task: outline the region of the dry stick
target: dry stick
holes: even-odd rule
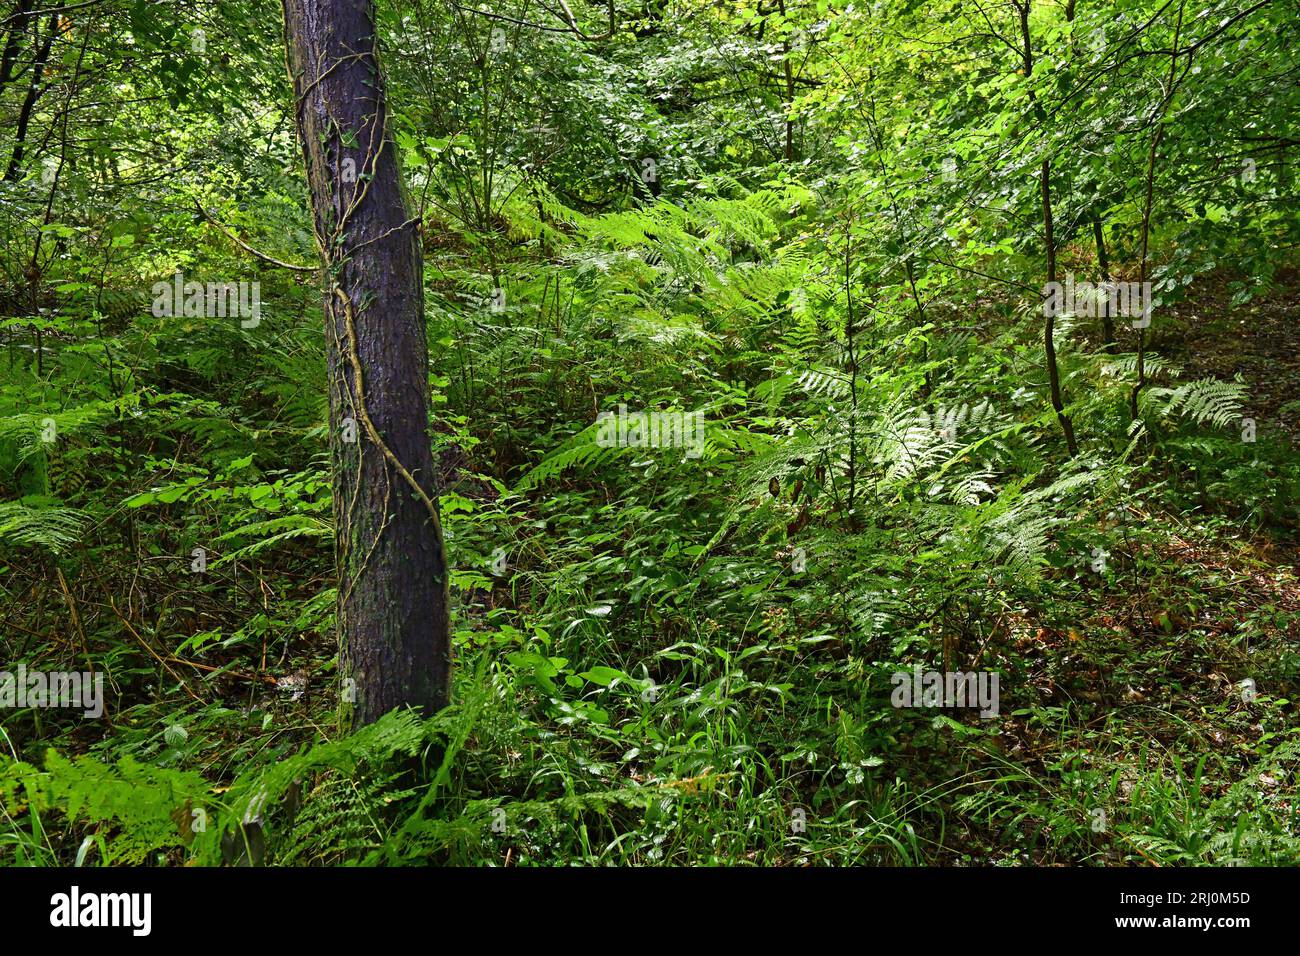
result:
[[[554,27],[518,19],[486,10],[462,6],[453,0],[449,0],[449,5],[461,13],[471,13],[492,20],[501,21],[545,32],[565,34],[573,32],[571,28]]]
[[[178,682],[192,698],[200,703],[205,703],[199,696],[192,691],[188,685],[148,643],[142,637],[122,614],[116,606],[114,597],[110,596],[110,606],[132,635]]]
[[[260,682],[271,685],[278,685],[278,681],[274,677],[265,674],[259,675],[250,675],[238,671],[226,669],[222,666],[207,665],[181,658],[174,655],[169,655],[166,660],[211,673],[220,673],[224,676],[231,676],[245,681]]]
[[[88,670],[93,677],[94,669],[89,653],[87,640],[74,599],[69,589],[61,569],[56,567],[56,571],[60,585],[69,608],[73,623],[80,637],[82,649]]]
[[[441,538],[441,525],[436,505],[381,437],[370,416],[365,398],[362,368],[360,362],[353,301],[338,283],[333,282],[333,291],[343,304],[346,329],[349,341],[348,356],[354,374],[357,410],[371,440],[407,483],[425,505],[436,533]],[[384,122],[382,128],[372,122],[371,147],[371,175],[359,188],[340,221],[334,235],[340,238],[348,222],[367,196],[378,162],[387,143],[387,109],[383,114]],[[374,50],[370,54],[374,59]]]
[[[353,486],[351,496],[345,505],[341,528],[336,521],[336,544],[344,553],[350,549],[350,530],[352,526],[352,518],[362,487],[361,448],[358,445],[356,480]],[[387,507],[391,485],[389,481],[385,490],[384,518],[373,544],[357,575],[350,581],[340,600],[340,627],[344,624],[343,619],[352,590],[369,560],[387,523]],[[353,391],[347,387],[346,380],[339,383],[330,382],[331,389],[338,388],[339,395],[338,404],[341,409],[345,400],[354,415],[358,414]],[[326,330],[330,338],[330,345],[341,355],[345,350],[339,339],[336,321],[327,316]],[[322,237],[313,219],[312,228],[323,264],[328,263],[328,252],[332,241]]]
[[[241,239],[216,219],[195,198],[194,203],[200,214],[240,247],[252,255],[261,260],[277,267],[300,272],[320,272],[319,267],[294,264],[282,261],[259,251]]]
[[[357,573],[353,575],[341,599],[342,606],[346,607],[352,592],[368,565],[390,521],[388,507],[391,499],[392,483],[385,469],[385,482],[384,499],[382,509],[384,516],[369,549],[358,568]],[[361,481],[360,473],[358,469],[358,478],[355,490],[359,492]],[[349,506],[349,517],[353,508]],[[354,494],[353,503],[357,500]]]
[[[441,529],[437,508],[421,486],[382,439],[370,417],[365,399],[362,370],[357,352],[357,338],[352,301],[345,291],[335,284],[333,291],[343,304],[346,328],[350,344],[348,355],[354,376],[357,408],[371,440],[417,495],[428,511],[434,528],[440,533]]]
[[[614,34],[616,27],[616,21],[613,4],[613,0],[608,4],[608,30],[604,33],[597,35],[588,35],[580,28],[572,11],[566,0],[558,0],[563,19],[577,38],[585,42],[600,42],[611,38]],[[554,15],[555,11],[542,4],[540,5]]]
[[[339,58],[326,70],[318,74],[314,80],[302,91],[298,98],[298,110],[301,110],[302,105],[305,101],[306,96],[318,85],[336,69],[344,63],[353,59],[360,59],[368,54],[362,53],[350,54]]]

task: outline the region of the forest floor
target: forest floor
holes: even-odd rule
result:
[[[589,861],[805,865],[816,862],[1035,865],[1290,862],[1299,843],[1300,590],[1295,503],[1268,522],[1246,521],[1214,485],[1225,469],[1211,459],[1207,479],[1179,480],[1177,492],[1155,491],[1108,518],[1110,573],[1099,577],[1072,557],[1046,569],[1043,590],[1017,593],[979,588],[965,605],[960,594],[926,633],[945,638],[945,664],[1002,672],[1000,720],[894,712],[877,697],[855,710],[855,696],[877,694],[860,667],[884,652],[845,641],[806,652],[772,638],[770,681],[807,681],[779,707],[757,706],[763,680],[732,691],[731,657],[720,674],[704,665],[652,719],[636,703],[587,687],[548,713],[539,686],[557,674],[515,679],[468,742],[456,792],[466,799],[530,799],[541,787],[520,754],[546,753],[550,786],[572,794],[632,784],[683,791],[672,832],[627,810],[609,825],[607,848],[579,850]],[[201,655],[182,646],[165,667],[178,666],[201,716],[188,720],[189,744],[167,743],[160,728],[179,721],[175,699],[137,708],[99,740],[73,729],[61,744],[73,754],[122,750],[200,766],[217,777],[245,753],[273,745],[288,755],[330,724],[336,652],[332,630],[280,620],[285,639],[267,645],[268,630]],[[1292,271],[1272,293],[1232,311],[1230,280],[1197,282],[1152,343],[1153,353],[1184,367],[1187,377],[1242,378],[1262,438],[1300,439],[1300,275]],[[188,576],[167,578],[171,592],[136,592],[119,579],[72,581],[81,618],[66,613],[63,592],[39,565],[14,571],[26,583],[7,614],[26,635],[56,629],[56,649],[80,646],[76,622],[95,633],[120,621],[134,644],[172,646],[168,633],[237,627],[249,609],[306,608],[328,584],[328,564],[318,556],[272,598],[241,574],[228,592],[194,592]],[[537,613],[486,579],[460,592],[459,690],[467,691],[480,664],[518,672],[545,661],[520,637]],[[533,833],[522,825],[508,843],[490,835],[469,859],[499,864],[548,863],[578,852],[570,829]],[[629,661],[686,660],[684,640],[670,659],[662,622],[639,635],[622,621],[590,655],[634,670]],[[715,654],[752,654],[754,633],[743,623],[691,605],[676,608],[684,627],[717,630]],[[442,456],[445,474],[473,474],[473,462],[460,452]],[[790,840],[788,814],[808,807],[809,834]],[[721,715],[702,745],[693,708]],[[545,524],[547,501],[528,500],[523,517]],[[588,720],[578,706],[607,709],[614,719]],[[460,494],[490,500],[492,488],[465,485]],[[45,606],[18,625],[31,593]],[[1147,477],[1155,487],[1170,481],[1158,466]],[[566,599],[565,613],[582,618],[584,605]],[[757,658],[747,658],[745,677],[762,674]],[[570,503],[593,491],[567,488]],[[314,822],[297,824],[308,845]],[[618,552],[602,543],[601,562]]]
[[[1239,375],[1248,383],[1251,400],[1248,410],[1260,424],[1265,423],[1288,434],[1294,445],[1300,445],[1300,274],[1291,269],[1278,275],[1279,290],[1237,309],[1229,309],[1230,284],[1218,276],[1196,282],[1189,290],[1189,298],[1175,311],[1176,321],[1169,324],[1169,332],[1154,343],[1156,348],[1184,366],[1193,377],[1211,376],[1229,380]]]
[[[1049,614],[1023,613],[1005,620],[1003,632],[1027,667],[1016,686],[1034,689],[1033,699],[1014,699],[989,763],[1025,770],[1036,787],[1046,780],[1105,789],[1107,774],[1118,805],[1107,813],[1126,815],[1174,852],[1194,856],[1202,849],[1190,821],[1203,815],[1231,825],[1235,808],[1267,809],[1294,824],[1298,805],[1293,753],[1278,762],[1261,759],[1275,740],[1300,724],[1300,581],[1299,502],[1292,502],[1280,528],[1256,532],[1224,519],[1216,502],[1201,522],[1192,514],[1134,512],[1125,519],[1164,529],[1164,539],[1152,554],[1149,539],[1109,558],[1121,567],[1112,584],[1099,592],[1086,584],[1073,606],[1053,603]],[[1300,274],[1282,274],[1277,291],[1233,311],[1229,281],[1198,281],[1151,344],[1152,351],[1184,368],[1189,378],[1243,379],[1250,399],[1243,412],[1300,447]],[[1000,829],[958,826],[941,855],[948,863],[1061,864],[1051,849],[1059,820],[1025,836]],[[1121,833],[1097,861],[1157,863],[1154,855]],[[1044,708],[1061,713],[1059,725],[1043,722]],[[1037,817],[1031,795],[1024,811],[1025,820]],[[1019,853],[1005,851],[1020,840],[1028,847]],[[1159,766],[1164,787],[1147,774]],[[1261,718],[1260,703],[1267,700],[1273,712]],[[987,857],[969,851],[984,841]],[[1238,832],[1241,844],[1254,837]]]

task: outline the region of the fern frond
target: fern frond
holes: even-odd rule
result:
[[[30,497],[21,501],[0,502],[0,542],[18,546],[43,546],[56,554],[68,550],[78,542],[90,517],[85,512],[52,504],[53,499],[34,498]]]

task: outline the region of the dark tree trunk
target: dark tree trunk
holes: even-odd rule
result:
[[[1073,458],[1079,454],[1071,418],[1065,413],[1054,339],[1055,316],[1051,310],[1045,310],[1044,335],[1045,361],[1048,375],[1050,400],[1066,440],[1069,456]],[[1040,164],[1040,186],[1044,239],[1047,264],[1047,282],[1051,284],[1057,282],[1057,257],[1051,193],[1051,160],[1045,152]],[[1032,81],[1035,64],[1032,47],[1029,20],[1031,0],[1012,0],[1019,17],[1023,48],[1023,71],[1027,81]],[[1045,117],[1031,85],[1028,92],[1028,101],[1032,112],[1040,123]]]
[[[450,664],[447,567],[437,509],[429,435],[428,358],[424,319],[421,253],[388,123],[384,81],[379,62],[375,14],[370,0],[283,0],[287,48],[319,246],[323,256],[330,398],[342,664],[355,692],[353,723],[367,724],[398,705],[410,705],[429,713],[447,704]]]
[[[1050,311],[1045,318],[1044,333],[1045,360],[1048,372],[1050,399],[1065,437],[1070,458],[1078,456],[1078,448],[1071,419],[1064,411],[1058,364],[1054,341],[1054,316]],[[1047,256],[1047,280],[1049,284],[1057,282],[1057,252],[1053,229],[1053,217],[1050,184],[1051,170],[1050,161],[1044,157],[1041,164],[1040,177],[1044,230],[1044,240]]]
[[[8,167],[4,176],[4,181],[16,182],[20,175],[25,149],[27,133],[33,109],[43,90],[42,83],[46,66],[57,31],[58,22],[57,15],[50,15],[48,32],[37,50],[32,67],[32,74],[27,93],[21,106],[15,133],[15,142]]]
[[[6,86],[14,79],[13,72],[16,65],[21,39],[28,27],[28,17],[34,0],[18,0],[15,10],[8,19],[11,24],[6,35],[3,51],[0,55],[0,94],[2,94]]]
[[[1104,285],[1109,286],[1111,280],[1108,255],[1102,222],[1098,213],[1093,213],[1091,219],[1100,275]],[[1108,352],[1114,354],[1117,350],[1117,342],[1113,318],[1110,313],[1108,296],[1102,296],[1099,305],[1104,346]]]

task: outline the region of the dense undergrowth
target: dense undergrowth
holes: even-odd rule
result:
[[[1300,584],[1294,568],[1300,485],[1295,183],[1295,23],[1280,5],[1114,3],[1105,10],[1030,4],[1030,43],[1042,65],[1023,76],[1016,9],[940,3],[616,4],[621,32],[601,43],[513,26],[438,2],[393,4],[383,12],[400,148],[422,219],[435,450],[455,597],[455,704],[429,720],[398,712],[353,734],[340,727],[322,306],[315,278],[254,259],[244,245],[293,263],[314,258],[279,51],[242,37],[272,33],[279,7],[255,0],[201,7],[193,24],[153,4],[105,0],[61,31],[19,175],[0,184],[5,356],[0,359],[0,665],[103,673],[108,700],[100,721],[34,707],[0,714],[0,861],[11,864],[1090,864],[1300,864]],[[1045,241],[1060,275],[1153,280],[1159,302],[1142,336],[1122,320],[1112,343],[1096,317],[1059,315],[1052,344],[1079,454],[1071,456],[1052,406],[1042,326]],[[175,272],[261,283],[260,323],[152,314],[150,287]],[[891,706],[892,675],[916,668],[998,673],[999,714]],[[707,429],[699,451],[601,444],[597,414],[620,407],[702,413]],[[1055,238],[1044,238],[1041,173],[1049,159]],[[20,109],[21,81],[0,104]]]

